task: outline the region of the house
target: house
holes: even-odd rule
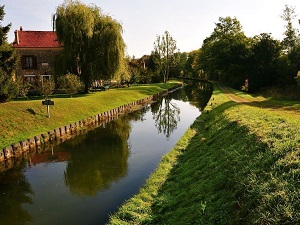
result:
[[[56,59],[60,54],[63,48],[63,46],[58,42],[56,32],[54,31],[25,31],[21,26],[20,29],[15,31],[15,39],[13,44],[13,48],[18,52],[20,56],[20,60],[16,75],[28,81],[32,84],[35,84],[37,80],[37,75],[47,75],[47,77],[55,74],[55,63]]]

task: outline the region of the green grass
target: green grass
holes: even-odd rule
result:
[[[42,98],[33,98],[29,100],[25,99],[19,99],[6,103],[0,104],[0,149],[1,149],[14,143],[25,140],[34,136],[86,118],[112,109],[117,107],[146,97],[162,91],[176,85],[175,81],[164,84],[164,83],[159,84],[132,86],[128,88],[111,89],[103,92],[97,92],[84,95],[77,95],[72,98],[67,95],[63,96],[51,96],[51,100],[53,100],[55,104],[54,106],[50,106],[50,118],[47,118],[46,106],[42,105]]]
[[[218,89],[216,88],[206,110],[194,123],[178,143],[162,160],[158,168],[151,176],[137,195],[125,202],[116,214],[112,215],[109,224],[168,224],[173,225],[206,224],[300,224],[300,135],[299,102],[288,102],[260,97],[247,96],[240,92],[235,92],[244,98],[259,98],[259,100],[241,104],[232,101]]]

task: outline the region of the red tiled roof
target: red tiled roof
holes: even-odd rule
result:
[[[16,48],[53,48],[62,47],[62,45],[58,43],[57,38],[56,32],[54,31],[15,31],[19,40],[19,43],[15,40],[14,44],[12,45]]]

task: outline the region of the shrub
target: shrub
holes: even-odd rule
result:
[[[38,78],[38,91],[41,95],[45,96],[45,97],[47,100],[48,96],[52,94],[55,88],[55,83],[52,77],[44,77],[41,75],[39,75]]]
[[[18,90],[17,86],[10,75],[4,71],[0,68],[0,101],[1,103],[6,102],[13,98],[17,96],[18,92]]]
[[[28,81],[24,81],[21,77],[17,77],[16,81],[16,85],[18,90],[18,95],[24,97],[28,98],[27,97],[28,92],[32,86]]]
[[[78,76],[77,76],[73,74],[69,73],[67,74],[62,76],[58,78],[58,82],[59,88],[64,89],[66,92],[67,93],[71,95],[72,98],[72,95],[76,94],[83,88],[83,84],[80,80]]]

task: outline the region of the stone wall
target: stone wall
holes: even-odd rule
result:
[[[54,75],[55,75],[55,58],[59,55],[61,54],[61,49],[57,48],[56,49],[48,48],[43,48],[27,49],[23,48],[25,49],[16,49],[20,56],[24,55],[25,56],[34,56],[36,57],[37,69],[22,69],[22,60],[20,60],[17,71],[17,76],[29,75],[33,74],[34,75],[40,74],[39,75],[45,74],[46,70],[47,74]],[[48,63],[48,68],[43,67],[41,63]]]

